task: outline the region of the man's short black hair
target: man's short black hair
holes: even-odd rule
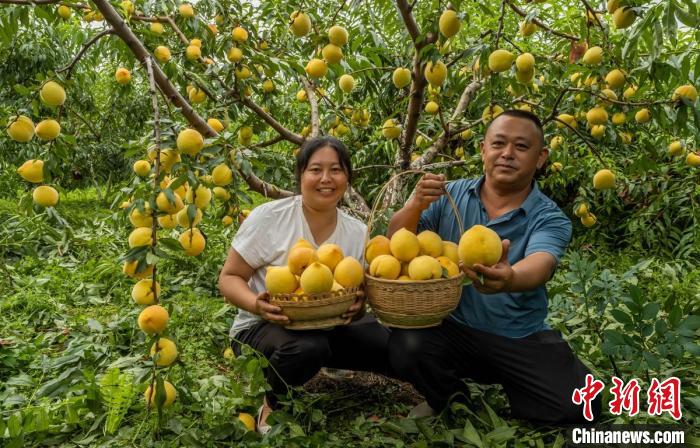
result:
[[[300,149],[296,157],[295,176],[297,187],[297,191],[300,192],[301,176],[304,171],[307,167],[311,156],[317,151],[325,147],[329,147],[337,153],[340,166],[345,172],[348,178],[348,184],[351,184],[353,176],[351,157],[347,148],[341,141],[331,136],[324,136],[315,138],[308,139]]]
[[[525,119],[530,121],[535,124],[535,125],[538,130],[538,134],[540,138],[542,143],[542,147],[546,146],[545,145],[545,141],[543,127],[540,119],[536,115],[531,112],[523,110],[517,109],[510,109],[503,112],[491,121],[486,131],[497,118],[504,116],[508,116]]]

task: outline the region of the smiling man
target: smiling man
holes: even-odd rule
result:
[[[443,409],[451,399],[462,400],[469,395],[464,378],[483,383],[500,383],[509,398],[512,416],[551,424],[583,421],[581,408],[571,402],[574,389],[583,387],[588,369],[578,360],[560,334],[546,326],[547,300],[545,284],[551,277],[571,238],[571,222],[555,203],[540,191],[534,179],[536,171],[543,167],[548,155],[541,123],[534,114],[509,109],[491,122],[481,146],[484,176],[477,179],[462,179],[447,184],[441,175],[426,174],[418,183],[413,196],[390,220],[389,235],[403,227],[412,231],[433,230],[445,240],[458,242],[461,236],[454,213],[444,194],[446,189],[454,199],[466,229],[479,223],[497,232],[503,241],[503,257],[492,267],[476,265],[471,269],[463,268],[473,284],[464,287],[458,307],[441,325],[429,329],[392,331],[389,346],[391,364],[398,376],[414,384],[427,400],[412,411],[413,416],[426,416]],[[595,417],[600,414],[600,396],[593,404]]]

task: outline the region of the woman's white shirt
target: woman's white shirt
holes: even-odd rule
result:
[[[254,271],[249,283],[251,290],[257,294],[265,291],[265,275],[267,267],[285,265],[288,251],[302,237],[316,247],[325,243],[333,243],[341,247],[345,256],[353,256],[363,264],[366,225],[359,220],[338,209],[336,228],[326,241],[315,242],[302,209],[302,199],[300,195],[291,197],[272,201],[256,207],[241,225],[233,240],[231,245]],[[231,338],[243,330],[251,327],[263,319],[257,315],[240,308],[230,331]]]

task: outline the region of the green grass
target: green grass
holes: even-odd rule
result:
[[[426,446],[465,445],[478,439],[486,446],[542,446],[564,441],[558,430],[544,429],[507,419],[507,401],[498,387],[473,386],[470,406],[457,405],[439,420],[417,421],[401,418],[420,397],[407,385],[364,373],[347,382],[316,379],[274,416],[282,424],[266,440],[245,432],[235,417],[241,412],[255,413],[265,386],[261,369],[264,362],[251,352],[236,359],[224,359],[228,331],[236,311],[217,294],[217,276],[236,228],[223,228],[216,219],[202,225],[209,238],[204,255],[193,259],[171,251],[158,263],[164,305],[173,307],[168,330],[180,349],[180,362],[161,373],[179,388],[177,404],[165,411],[159,422],[157,412],[146,413],[141,395],[150,377],[148,350],[152,342],[135,326],[139,310],[129,295],[133,281],[123,276],[118,258],[127,251],[126,241],[130,228],[120,210],[110,210],[108,201],[98,201],[94,189],[63,193],[57,212],[69,226],[62,226],[58,218],[17,208],[17,202],[0,198],[0,241],[12,242],[2,248],[5,261],[0,278],[0,446],[74,446],[75,442],[95,446]],[[580,356],[608,382],[613,369],[594,327],[607,331],[623,331],[610,310],[625,309],[623,298],[630,295],[634,284],[643,291],[646,303],[659,303],[657,319],[672,322],[673,307],[679,307],[683,322],[698,313],[700,268],[682,260],[654,260],[630,274],[629,269],[642,260],[631,250],[601,253],[578,247],[577,239],[550,285],[550,323],[564,333]],[[613,357],[621,371],[644,378],[647,373],[660,378],[674,373],[684,380],[684,422],[693,424],[700,413],[696,348],[689,345],[679,354],[660,355],[664,343],[680,344],[684,335],[697,338],[697,327],[678,325],[642,338],[643,344],[660,364],[638,363],[636,354],[623,346]],[[135,390],[119,389],[126,395],[121,406],[108,401],[101,377],[114,368],[134,378]],[[105,418],[110,411],[120,416],[115,433],[105,433]],[[670,420],[644,417],[620,421],[641,422],[666,422]],[[585,312],[598,306],[604,310],[587,320]],[[253,195],[255,205],[265,200],[258,195]],[[639,321],[643,327],[652,318]]]

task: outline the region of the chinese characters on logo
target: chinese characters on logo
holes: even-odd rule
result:
[[[666,412],[675,420],[679,420],[682,415],[680,407],[680,378],[672,377],[660,383],[657,378],[653,378],[647,393],[647,411],[649,415],[659,416]],[[620,378],[612,377],[613,385],[610,390],[612,398],[609,404],[609,410],[614,415],[620,415],[626,410],[629,416],[634,416],[639,413],[640,405],[639,396],[641,389],[638,379],[633,379],[626,383]],[[579,389],[575,389],[572,394],[572,400],[574,404],[583,405],[583,413],[585,420],[593,421],[592,402],[604,389],[605,385],[602,381],[594,379],[593,375],[587,374],[585,380],[585,385]]]

